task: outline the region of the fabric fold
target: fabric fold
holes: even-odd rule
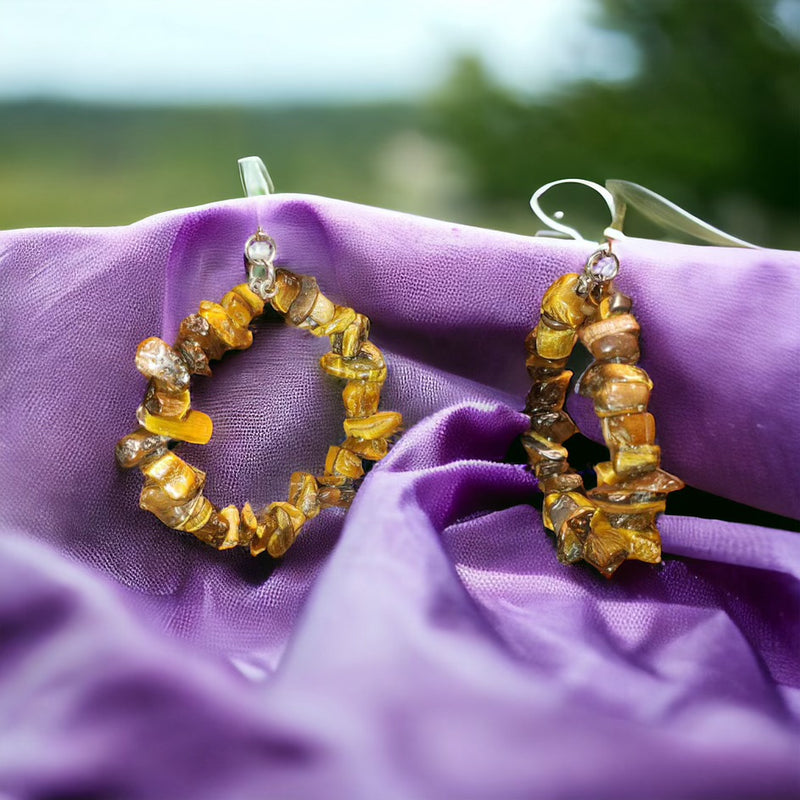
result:
[[[0,246],[0,792],[12,797],[168,797],[529,798],[751,798],[800,796],[800,534],[691,514],[661,517],[664,564],[626,563],[610,582],[584,567],[561,566],[535,505],[537,482],[513,454],[528,419],[520,412],[529,386],[522,347],[545,289],[558,275],[583,268],[586,243],[538,240],[303,195],[279,195],[169,212],[120,229],[2,231]],[[326,295],[372,317],[372,336],[390,363],[383,403],[404,413],[408,429],[388,457],[369,473],[349,513],[331,510],[310,522],[282,562],[212,549],[166,528],[137,507],[141,478],[114,465],[113,444],[132,428],[145,383],[132,364],[136,345],[148,335],[169,338],[203,299],[217,300],[243,277],[242,245],[259,223],[276,239],[279,264],[315,276]],[[798,373],[800,254],[775,251],[737,251],[626,239],[620,246],[620,288],[634,298],[665,466],[697,489],[787,517],[800,518]],[[340,388],[317,369],[321,344],[268,318],[256,323],[251,350],[228,356],[192,386],[193,404],[215,420],[212,442],[179,451],[208,475],[208,496],[219,505],[284,499],[293,470],[318,471],[328,446],[342,438]],[[602,441],[590,403],[572,395],[567,406],[587,437]]]

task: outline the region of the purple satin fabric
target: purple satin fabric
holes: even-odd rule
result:
[[[285,195],[172,212],[123,228],[0,232],[0,797],[18,798],[547,798],[800,798],[800,534],[733,522],[666,515],[661,520],[666,563],[658,567],[628,562],[610,582],[586,568],[561,566],[535,508],[536,479],[506,458],[527,422],[520,412],[528,386],[523,344],[547,284],[586,261],[586,244],[537,240],[312,197]],[[331,509],[309,524],[282,562],[215,550],[166,528],[136,506],[142,477],[115,467],[115,441],[133,428],[145,382],[132,365],[136,345],[151,334],[172,340],[182,318],[243,279],[242,244],[259,223],[277,240],[279,263],[316,276],[325,294],[368,315],[391,368],[382,406],[403,411],[409,431],[365,481],[349,514]],[[655,383],[652,402],[666,467],[694,487],[773,513],[800,519],[798,374],[800,254],[774,251],[741,251],[627,240],[618,247],[623,267],[618,283],[631,297],[643,330],[643,364]],[[341,439],[341,388],[317,369],[325,344],[273,321],[262,321],[249,352],[226,356],[209,379],[194,379],[193,405],[214,418],[215,434],[208,447],[182,446],[181,455],[208,473],[208,496],[219,505],[284,499],[292,470],[319,471],[328,445]],[[588,437],[602,440],[590,403],[572,396],[567,407]]]

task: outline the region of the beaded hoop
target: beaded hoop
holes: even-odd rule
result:
[[[533,382],[525,407],[532,424],[522,440],[544,496],[543,522],[556,536],[559,560],[569,564],[584,559],[609,578],[627,558],[658,564],[661,559],[661,539],[654,520],[665,508],[667,493],[683,488],[682,480],[660,469],[660,449],[655,443],[655,420],[646,409],[653,384],[645,371],[636,365],[639,358],[639,324],[631,312],[632,300],[613,288],[620,264],[609,246],[591,255],[582,275],[568,274],[553,282],[542,299],[539,323],[527,337],[527,368]],[[595,465],[597,487],[586,492],[581,476],[569,467],[567,449],[561,445],[579,430],[562,406],[573,372],[564,368],[578,338],[595,359],[580,379],[578,393],[592,398],[612,460]]]
[[[136,350],[135,366],[149,381],[143,403],[136,412],[140,427],[117,443],[116,458],[123,468],[138,467],[146,477],[139,504],[172,529],[186,531],[220,550],[247,545],[254,556],[266,550],[275,558],[284,555],[306,522],[327,507],[348,507],[365,472],[363,461],[378,461],[386,455],[403,422],[398,412],[378,412],[381,388],[388,374],[382,352],[368,340],[370,320],[348,307],[335,305],[319,291],[316,279],[274,267],[275,243],[260,230],[245,245],[249,281],[236,286],[218,303],[203,301],[198,312],[183,319],[174,347],[155,337],[144,340]],[[291,476],[288,502],[273,502],[256,515],[249,502],[239,511],[234,505],[219,509],[203,495],[206,474],[182,460],[170,449],[180,441],[207,444],[214,428],[208,415],[191,408],[189,387],[191,374],[210,375],[209,361],[221,358],[226,351],[247,349],[254,339],[249,324],[270,304],[288,324],[331,339],[331,350],[319,362],[326,373],[347,381],[343,393],[345,442],[328,450],[323,476],[297,471]]]

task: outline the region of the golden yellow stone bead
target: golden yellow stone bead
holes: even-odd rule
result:
[[[320,327],[325,328],[325,326],[333,320],[335,309],[334,304],[323,294],[319,291],[312,307],[304,320],[297,326],[314,332]]]
[[[326,473],[326,474],[316,476],[317,481],[321,487],[335,487],[340,488],[352,485],[353,479],[343,475]]]
[[[175,347],[185,361],[190,372],[194,374],[211,375],[209,361],[221,358],[228,348],[224,342],[219,338],[206,320],[198,314],[194,314],[187,317],[182,321]]]
[[[200,494],[188,502],[183,503],[177,502],[168,496],[160,484],[150,479],[145,479],[139,499],[139,507],[152,513],[165,524],[172,528],[176,528],[185,521],[191,512],[195,501],[199,502]]]
[[[579,492],[559,492],[546,494],[543,505],[543,523],[545,527],[556,532],[567,519],[582,511],[593,513],[595,507],[591,500]]]
[[[618,382],[607,382],[597,391],[593,395],[596,414],[602,418],[615,415],[638,413],[646,411],[649,400],[652,383]]]
[[[259,523],[250,503],[246,502],[242,508],[240,515],[239,543],[246,546],[250,544],[259,531]]]
[[[322,324],[318,324],[317,327],[311,329],[312,334],[316,336],[331,336],[342,333],[356,318],[357,314],[352,308],[340,306],[335,306],[333,315],[329,322]]]
[[[193,533],[205,527],[212,515],[216,513],[216,509],[202,494],[198,498],[200,502],[193,509],[189,516],[178,528],[187,532]]]
[[[626,476],[652,471],[659,466],[661,452],[660,447],[656,445],[640,445],[617,450],[612,453],[612,462],[617,475]]]
[[[379,439],[389,437],[399,430],[403,421],[402,415],[397,412],[389,411],[385,412],[379,412],[364,418],[349,418],[344,421],[344,431],[347,436],[363,439]]]
[[[259,555],[267,550],[268,544],[271,538],[279,528],[275,514],[266,512],[259,515],[258,520],[258,525],[254,536],[250,544],[250,551],[253,556]]]
[[[597,477],[598,484],[615,484],[622,480],[623,478],[615,472],[612,462],[607,461],[598,463],[593,467]]]
[[[601,495],[612,501],[625,500],[629,494],[636,493],[667,494],[682,489],[685,484],[681,479],[660,468],[638,475],[623,478],[619,475],[619,481],[601,483],[592,491],[592,495]]]
[[[536,329],[536,345],[539,356],[551,360],[567,359],[573,350],[576,339],[576,333],[573,329],[556,330],[548,326],[541,320]]]
[[[182,391],[172,392],[159,388],[155,381],[150,382],[143,403],[144,408],[153,415],[178,419],[184,419],[190,410],[191,402],[191,397],[188,389]]]
[[[569,470],[564,472],[551,475],[543,478],[539,480],[539,488],[545,496],[552,493],[577,491],[575,492],[582,492],[584,488],[582,477],[573,471]]]
[[[557,473],[565,471],[568,452],[565,448],[539,434],[532,431],[529,431],[522,436],[522,443],[528,455],[530,464],[538,478],[544,478]]]
[[[319,498],[321,508],[337,507],[344,508],[349,507],[354,496],[354,492],[346,488],[326,486],[320,489]]]
[[[313,475],[305,472],[294,472],[290,480],[289,503],[298,509],[308,519],[314,518],[319,514],[320,508],[318,500],[318,484]]]
[[[566,325],[572,329],[576,329],[583,323],[585,316],[583,309],[584,300],[575,293],[579,280],[579,274],[566,274],[555,281],[549,288],[545,294],[541,304],[541,312],[551,318]]]
[[[186,501],[196,496],[201,490],[205,482],[205,473],[188,464],[171,451],[167,450],[163,455],[141,466],[142,473],[160,486],[170,499],[176,501]]]
[[[625,559],[629,558],[650,563],[659,563],[661,559],[661,543],[657,533],[639,531],[617,528],[611,525],[605,513],[599,512],[591,519],[591,532],[586,542],[584,558],[591,563],[606,576],[610,577]]]
[[[346,380],[361,380],[380,383],[386,380],[387,372],[386,367],[382,364],[376,364],[372,359],[360,357],[347,358],[332,352],[328,352],[320,360],[321,368],[333,377]]]
[[[295,326],[299,326],[306,322],[320,294],[316,279],[310,276],[298,276],[300,283],[298,292],[285,315],[286,322]]]
[[[633,502],[610,502],[591,492],[592,496],[591,501],[593,505],[607,514],[626,515],[641,515],[646,514],[654,516],[664,511],[666,506],[666,501],[663,499],[656,499],[647,501]]]
[[[348,381],[342,393],[344,405],[347,417],[354,418],[368,417],[377,412],[379,406],[381,390],[381,384],[377,382],[359,381]]]
[[[350,358],[356,355],[367,338],[369,334],[369,318],[357,313],[352,323],[345,329],[342,335],[341,346],[341,354],[346,358]]]
[[[606,363],[602,362],[593,364],[584,374],[581,379],[581,393],[590,397],[610,383],[641,383],[647,385],[650,390],[654,387],[646,371],[635,365],[627,363]]]
[[[218,512],[219,516],[226,521],[228,526],[226,537],[218,546],[219,550],[230,549],[239,544],[240,515],[237,506],[229,505]]]
[[[345,449],[356,454],[361,458],[373,461],[377,461],[383,458],[388,454],[389,448],[389,442],[385,439],[361,439],[352,437],[348,437],[341,446]]]
[[[370,361],[376,366],[385,367],[385,360],[381,351],[372,342],[364,341],[359,348],[357,355],[359,358],[363,358]]]
[[[218,549],[223,549],[229,533],[229,524],[227,519],[221,515],[222,512],[213,511],[201,527],[191,531],[192,535],[204,542]]]
[[[272,307],[277,311],[283,314],[286,314],[300,291],[300,278],[292,273],[284,270],[279,269],[276,273],[275,288],[274,286],[275,294],[270,300]]]
[[[251,319],[257,317],[263,313],[265,306],[265,301],[254,292],[252,291],[247,283],[243,283],[234,287],[233,291],[237,293],[249,306],[251,314]]]
[[[266,548],[270,555],[276,558],[283,556],[295,540],[305,522],[305,516],[292,504],[285,502],[278,502],[270,505],[268,513],[274,517],[277,524],[274,533],[270,536]]]
[[[240,294],[233,290],[224,295],[220,303],[227,313],[236,324],[243,328],[247,328],[253,317],[252,310],[250,306]]]
[[[325,469],[326,473],[334,475],[340,475],[352,479],[360,478],[364,473],[362,462],[360,457],[354,453],[339,446],[331,446],[328,451],[325,464]]]
[[[590,530],[583,545],[583,559],[592,565],[606,577],[610,577],[623,562],[627,559],[629,540],[620,530],[613,528],[603,514],[599,512],[592,517],[590,524]]]
[[[183,420],[164,418],[151,414],[143,407],[140,420],[142,426],[150,432],[181,441],[198,444],[207,444],[213,434],[213,424],[211,418],[202,412],[191,410]]]
[[[251,346],[253,339],[252,333],[249,329],[238,324],[221,305],[207,301],[201,301],[199,313],[208,323],[218,337],[229,349],[245,349]]]
[[[638,413],[636,414],[619,415],[602,418],[601,423],[604,437],[608,447],[630,447],[636,445],[653,444],[655,440],[656,430],[654,415],[647,413]]]

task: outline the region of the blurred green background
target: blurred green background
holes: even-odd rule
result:
[[[0,227],[126,224],[153,213],[241,195],[235,159],[259,154],[266,162],[279,191],[314,193],[462,222],[531,234],[540,227],[526,205],[534,188],[560,177],[622,178],[646,185],[726,231],[767,246],[800,249],[800,3],[793,0],[597,0],[588,10],[596,29],[619,34],[636,56],[629,77],[599,81],[590,75],[531,92],[498,78],[477,51],[453,56],[434,85],[395,100],[273,100],[263,105],[198,102],[131,104],[123,98],[92,102],[10,96],[0,104]],[[575,188],[560,190],[571,220],[594,220],[599,231],[607,221],[602,204]],[[659,235],[632,212],[625,231],[641,235]]]

